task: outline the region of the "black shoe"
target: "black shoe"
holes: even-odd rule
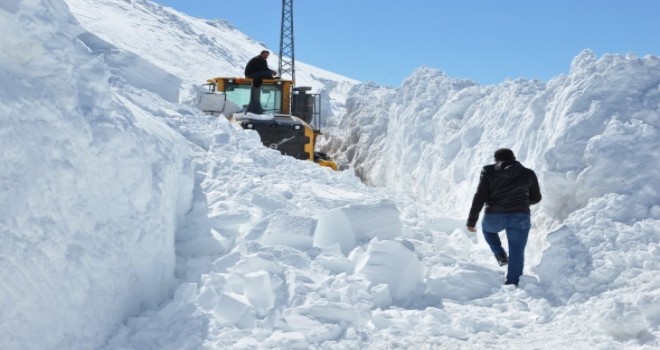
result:
[[[502,254],[500,255],[496,255],[495,257],[497,260],[499,264],[499,266],[504,266],[508,264],[508,258],[506,254]]]

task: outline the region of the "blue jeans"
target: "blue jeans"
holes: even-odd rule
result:
[[[506,284],[513,284],[517,285],[522,274],[524,266],[524,253],[531,225],[530,214],[526,213],[486,213],[483,218],[482,225],[483,235],[491,250],[496,255],[506,254],[499,237],[499,231],[506,230],[509,249],[509,257],[508,270],[506,280]]]

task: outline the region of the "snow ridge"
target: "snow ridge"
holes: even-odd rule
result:
[[[63,2],[42,0],[22,3],[0,10],[0,24],[11,27],[10,50],[2,43],[0,97],[2,166],[0,172],[2,181],[0,227],[1,232],[0,277],[3,281],[0,326],[0,349],[92,348],[99,345],[99,335],[147,305],[153,307],[166,296],[174,281],[174,233],[189,207],[193,180],[186,140],[154,120],[148,113],[135,114],[116,99],[116,93],[107,86],[110,73],[103,62],[95,57],[76,38],[81,30]]]
[[[657,137],[660,103],[658,57],[607,55],[597,59],[588,49],[575,57],[569,73],[547,82],[516,80],[493,86],[448,77],[439,70],[421,66],[397,89],[363,84],[302,64],[300,77],[330,98],[326,146],[351,168],[338,173],[263,147],[256,133],[238,128],[225,119],[203,115],[193,102],[199,83],[219,70],[240,72],[243,62],[263,47],[222,22],[192,18],[145,0],[0,0],[0,27],[6,35],[0,38],[0,240],[0,349],[277,349],[450,348],[454,349],[587,348],[656,349],[660,335],[660,221]],[[545,200],[535,208],[526,265],[519,287],[503,286],[503,273],[480,236],[465,232],[464,220],[481,166],[489,162],[496,147],[511,147],[523,163],[538,172]]]

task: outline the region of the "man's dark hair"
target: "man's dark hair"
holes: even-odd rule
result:
[[[500,161],[512,161],[516,159],[514,154],[512,150],[506,148],[502,148],[495,151],[494,156],[495,160],[499,162]]]
[[[271,53],[267,50],[262,50],[260,53],[260,55],[266,54],[270,54]]]

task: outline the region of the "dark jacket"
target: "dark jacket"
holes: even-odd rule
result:
[[[530,213],[530,205],[540,202],[542,197],[537,177],[533,170],[524,167],[516,160],[500,162],[485,166],[482,170],[478,187],[474,196],[468,219],[467,226],[472,227],[476,226],[482,206],[486,205],[486,213],[513,213],[517,212]]]
[[[246,65],[244,73],[246,77],[250,77],[252,74],[263,71],[271,71],[268,66],[267,61],[267,60],[260,56],[255,56]]]

